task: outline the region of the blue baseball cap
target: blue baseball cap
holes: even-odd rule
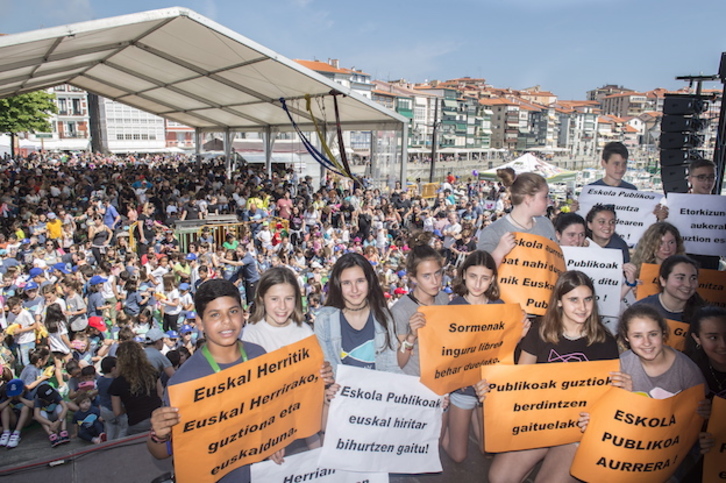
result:
[[[179,290],[185,291],[190,290],[191,287],[190,286],[188,283],[181,283],[178,288],[179,288]]]
[[[61,262],[60,262],[53,265],[53,269],[58,270],[65,274],[70,274],[71,272],[67,269],[65,264]]]
[[[25,388],[24,380],[17,378],[9,381],[6,387],[6,396],[11,397],[18,396],[22,394]]]
[[[193,253],[190,253],[185,256],[186,260],[191,260],[189,261],[197,260],[197,255]]]
[[[179,338],[179,334],[177,332],[173,330],[168,330],[170,331],[165,332],[165,336],[169,338]]]
[[[192,326],[188,324],[184,324],[180,329],[179,331],[182,335],[184,334],[193,332],[193,330],[194,330]]]
[[[94,275],[90,280],[89,283],[91,286],[107,282],[107,279],[102,277],[98,275]]]
[[[197,315],[195,311],[189,311],[191,312],[187,312],[186,318],[189,319],[194,319],[198,316]]]
[[[30,277],[33,278],[43,275],[44,272],[43,269],[37,267],[33,267],[35,268],[30,269],[29,274]]]
[[[39,288],[39,285],[35,282],[32,281],[28,283],[24,287],[26,291],[31,290],[35,290]]]

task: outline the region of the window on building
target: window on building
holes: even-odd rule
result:
[[[65,122],[64,125],[64,133],[65,137],[76,137],[78,136],[77,127],[77,123],[75,122]]]
[[[58,105],[58,114],[61,115],[66,115],[67,113],[67,99],[65,98],[59,98],[57,99]]]
[[[72,111],[73,115],[79,116],[83,114],[81,106],[81,100],[79,99],[73,99],[72,102]]]
[[[124,135],[122,134],[116,134],[116,140],[122,140],[124,139]]]
[[[133,139],[135,140],[139,140],[141,139],[140,134],[133,134]]]
[[[125,134],[124,136],[125,140],[132,140],[132,135],[130,134]]]

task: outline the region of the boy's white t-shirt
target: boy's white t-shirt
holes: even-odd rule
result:
[[[21,328],[25,329],[35,324],[35,320],[28,310],[22,309],[18,315],[12,320],[8,322],[11,324],[19,324]],[[15,342],[19,344],[30,343],[35,341],[35,331],[28,331],[15,335]]]
[[[299,326],[293,322],[284,327],[274,327],[263,320],[253,324],[247,324],[242,334],[241,340],[257,344],[264,348],[266,352],[271,352],[283,347],[297,342],[308,337],[314,333],[311,327],[307,324],[303,323]]]
[[[169,305],[164,304],[164,313],[168,315],[178,315],[182,310],[181,303],[180,301],[176,307]],[[167,301],[171,302],[176,299],[176,300],[180,300],[179,292],[176,288],[169,292],[164,291],[163,293],[167,296]]]

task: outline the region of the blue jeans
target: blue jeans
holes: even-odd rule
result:
[[[19,355],[20,360],[23,367],[24,367],[30,364],[29,357],[29,351],[35,347],[35,342],[30,342],[26,343],[22,343],[18,345]]]

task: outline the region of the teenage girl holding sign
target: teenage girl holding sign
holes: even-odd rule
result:
[[[439,305],[445,305],[449,300],[448,294],[441,292],[444,260],[439,252],[429,245],[431,233],[425,232],[420,232],[409,241],[410,251],[406,260],[406,273],[414,287],[412,291],[398,300],[391,308],[401,346],[398,356],[398,362],[404,373],[409,375],[420,376],[420,367],[417,341],[418,337],[418,329],[425,325],[425,316],[417,310],[420,306]]]
[[[587,275],[579,271],[568,271],[561,274],[554,288],[547,311],[541,322],[533,326],[520,343],[522,351],[517,364],[572,362],[618,359],[618,351],[616,341],[599,321],[598,313],[592,281]],[[501,453],[496,455],[489,472],[489,481],[493,483],[507,482],[520,483],[540,460],[544,460],[536,478],[537,482],[560,482],[577,481],[568,474],[576,449],[575,443],[567,445]],[[476,385],[477,394],[482,400],[488,388],[485,379]],[[626,379],[619,373],[612,373],[612,385],[622,387]]]
[[[477,249],[489,252],[499,266],[502,260],[514,247],[516,242],[513,232],[519,232],[537,235],[556,241],[555,230],[550,220],[545,216],[549,201],[549,189],[546,180],[540,175],[533,173],[523,173],[516,176],[513,181],[509,178],[501,178],[506,185],[511,181],[510,191],[513,208],[511,212],[485,228],[480,233]]]
[[[254,310],[250,317],[249,323],[245,327],[241,337],[243,341],[259,345],[268,353],[297,342],[313,335],[313,330],[304,321],[301,292],[294,273],[286,267],[280,266],[271,268],[264,272],[258,283],[255,298]],[[333,382],[331,366],[326,361],[321,369],[321,376],[328,384]],[[320,439],[318,434],[306,438],[307,446],[311,449],[320,447]]]
[[[478,250],[471,253],[458,268],[453,287],[458,296],[451,301],[448,305],[475,305],[498,304],[504,303],[499,297],[499,287],[497,281],[497,269],[495,261],[489,253]],[[478,412],[474,410],[477,406],[478,400],[473,387],[469,386],[457,390],[451,393],[448,415],[444,420],[445,426],[443,430],[442,446],[453,461],[463,462],[467,456],[468,448],[469,424],[473,424],[477,438],[481,442],[481,423]],[[529,327],[529,323],[525,317],[525,328]]]

